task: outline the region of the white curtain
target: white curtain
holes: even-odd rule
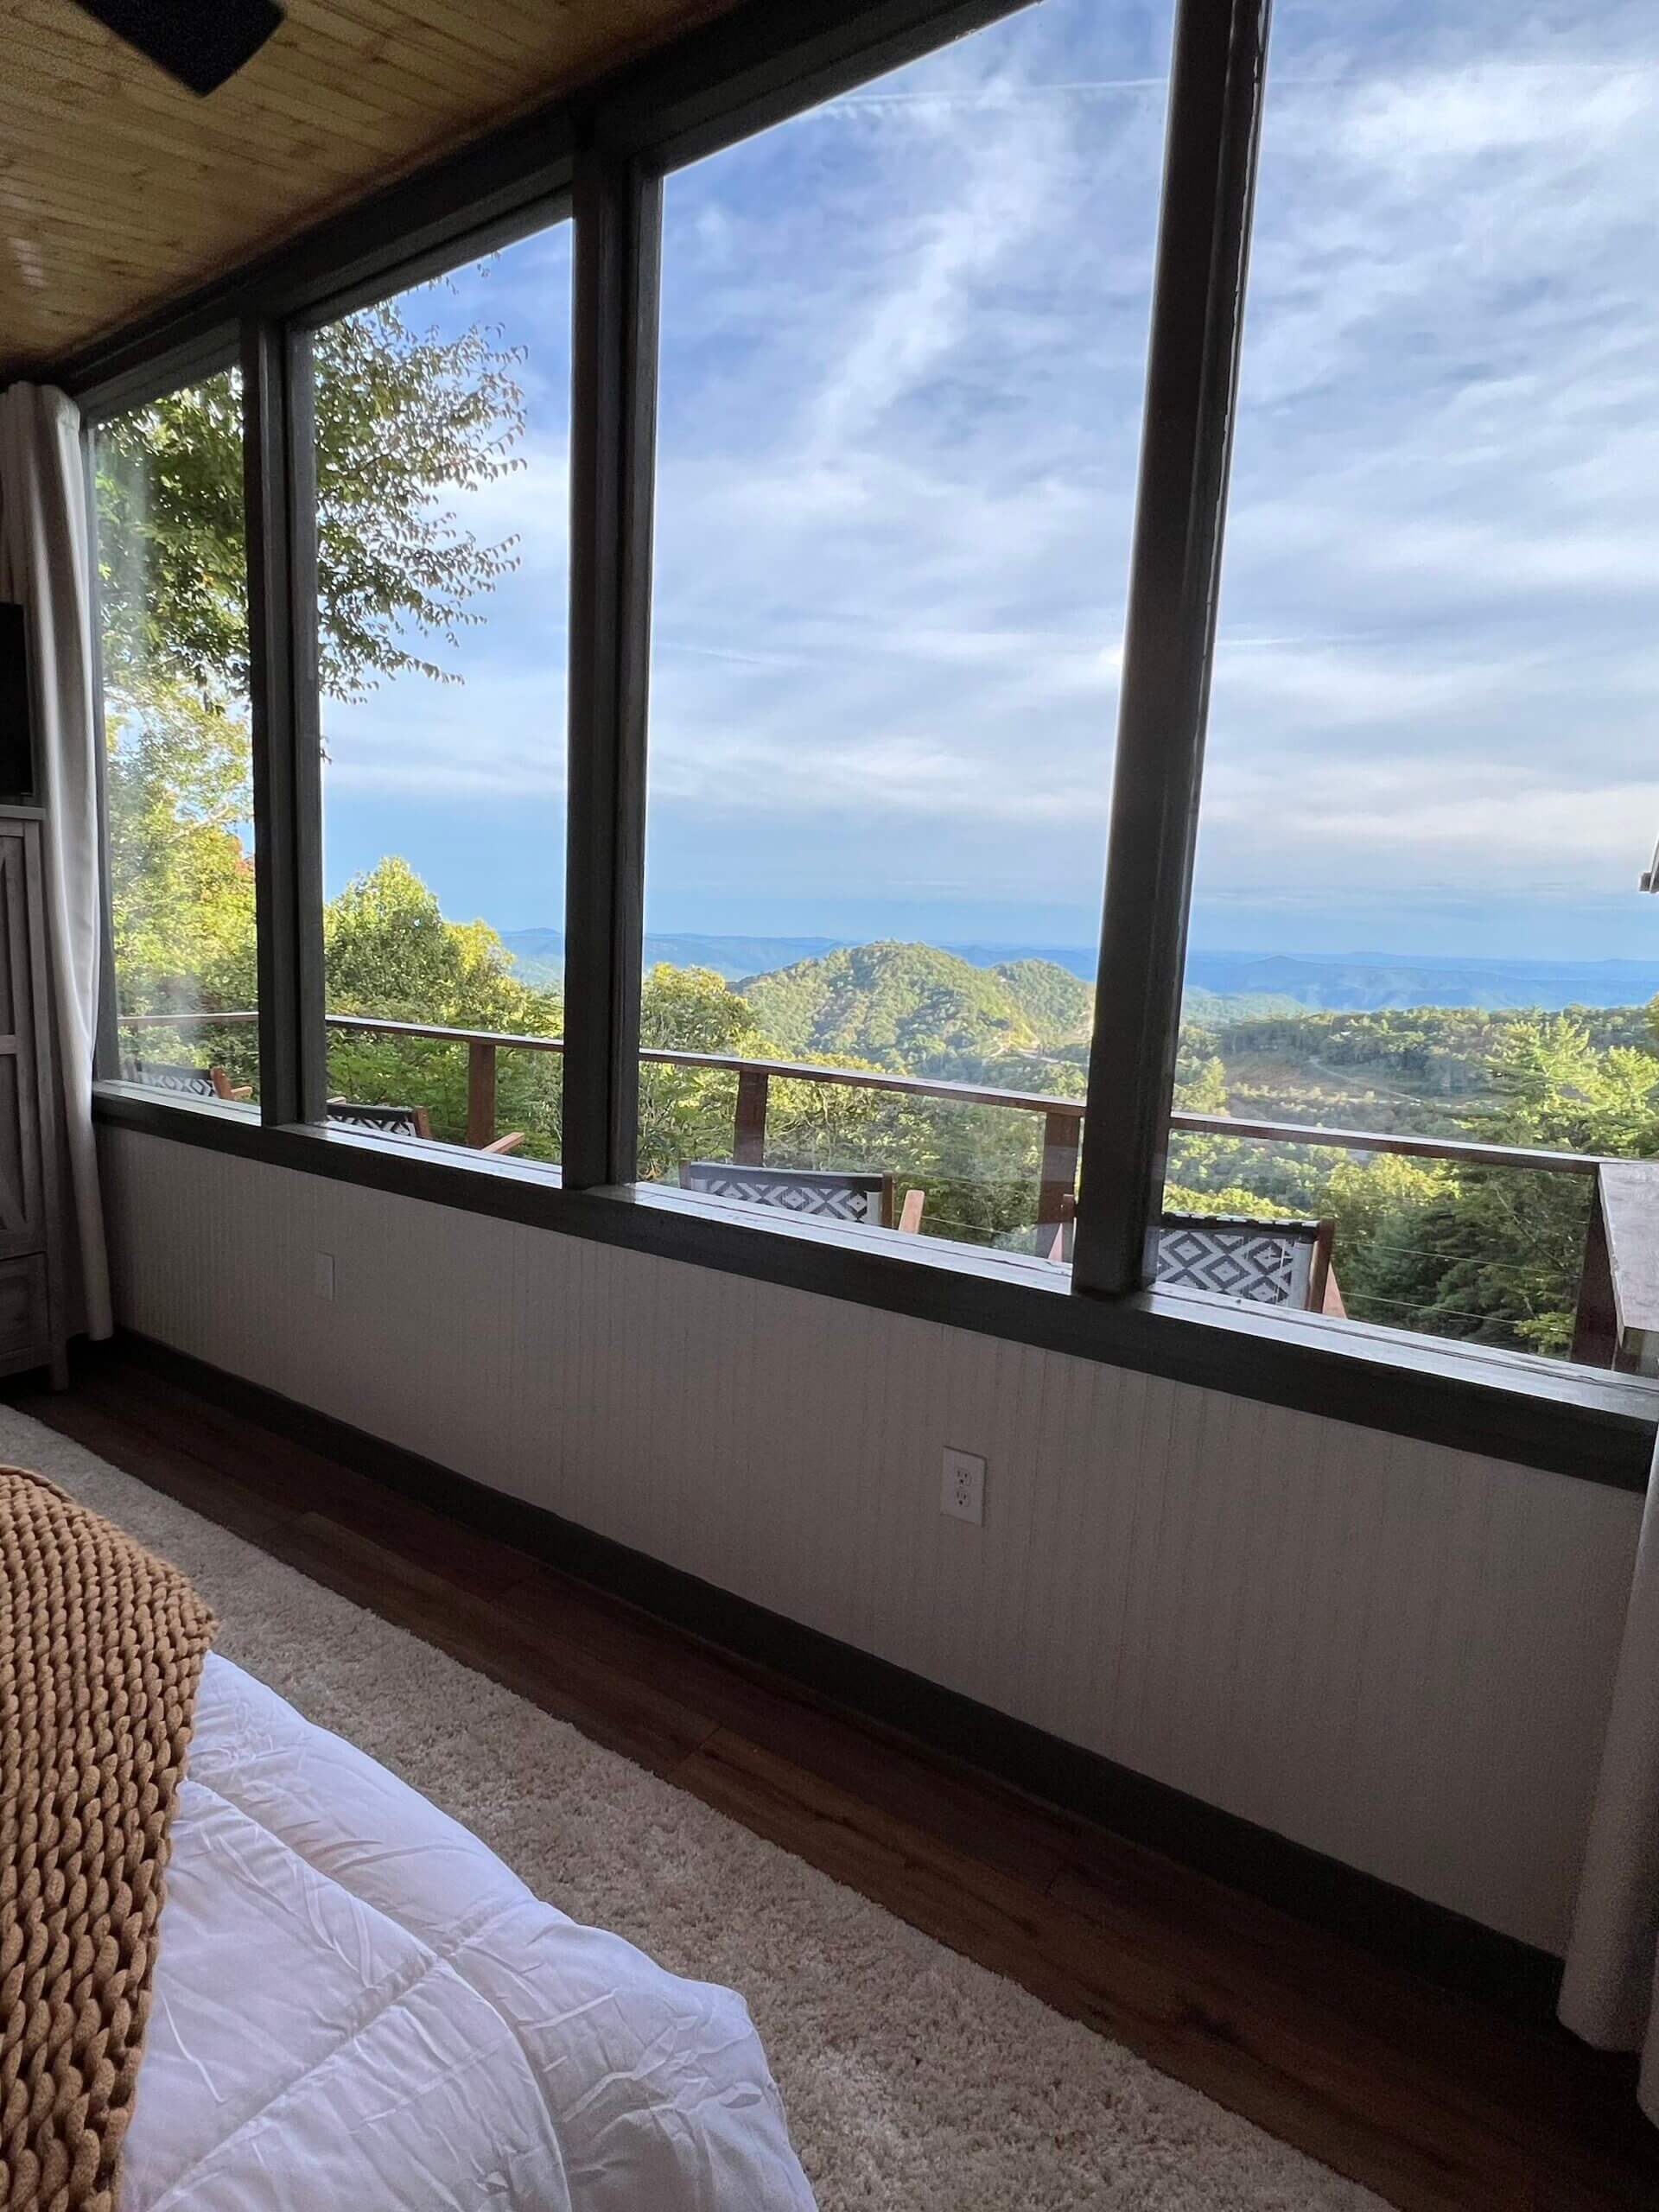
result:
[[[19,383],[0,394],[0,598],[22,604],[33,709],[43,782],[48,907],[67,1155],[85,1325],[94,1338],[111,1333],[111,1300],[92,1111],[92,1088],[101,944],[88,537],[79,412],[70,399],[53,389]]]
[[[1596,2047],[1641,2053],[1638,2101],[1648,2116],[1659,2124],[1659,1465],[1649,1486],[1560,2006],[1563,2023]]]

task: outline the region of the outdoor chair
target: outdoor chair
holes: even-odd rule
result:
[[[330,1124],[382,1135],[426,1140],[432,1139],[429,1113],[426,1107],[358,1103],[334,1097],[327,1103],[327,1116]],[[502,1135],[478,1149],[486,1154],[499,1155],[517,1151],[525,1141],[524,1132],[513,1132]]]
[[[1270,1220],[1255,1217],[1166,1211],[1158,1232],[1157,1284],[1192,1288],[1248,1302],[1341,1314],[1345,1309],[1330,1263],[1335,1223],[1329,1220]],[[1067,1198],[1059,1224],[1039,1230],[1039,1255],[1058,1261],[1070,1261],[1076,1205]]]
[[[920,1232],[925,1193],[918,1188],[907,1191],[895,1219],[893,1177],[889,1173],[759,1166],[708,1160],[683,1163],[679,1180],[684,1189],[788,1212],[798,1217],[875,1225],[913,1234]]]
[[[135,1056],[128,1062],[128,1079],[149,1087],[188,1096],[230,1101],[246,1100],[251,1098],[251,1085],[232,1086],[224,1068],[217,1065],[203,1067],[179,1064],[147,1062]]]
[[[1159,1230],[1156,1280],[1160,1285],[1196,1288],[1247,1302],[1287,1306],[1314,1312],[1329,1309],[1328,1299],[1336,1291],[1330,1264],[1335,1223],[1329,1220],[1265,1220],[1258,1217],[1166,1211]]]

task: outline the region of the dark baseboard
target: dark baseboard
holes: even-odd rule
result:
[[[114,1349],[225,1407],[472,1528],[486,1532],[731,1653],[777,1671],[825,1700],[1296,1916],[1461,1996],[1472,1997],[1531,2024],[1553,2022],[1561,1967],[1555,1957],[671,1566],[294,1400],[132,1332],[123,1332]],[[78,1359],[96,1360],[99,1348],[80,1345]]]

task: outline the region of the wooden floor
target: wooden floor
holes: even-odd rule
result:
[[[66,1396],[12,1382],[10,1401],[93,1452],[506,1685],[927,1930],[1411,2212],[1466,2207],[1558,2212],[1659,2205],[1659,2133],[1636,2113],[1631,2063],[1594,2056],[1559,2030],[1529,2030],[1420,1982],[1295,1919],[863,1724],[522,1554],[415,1506],[378,1484],[209,1402],[118,1353],[89,1361]]]

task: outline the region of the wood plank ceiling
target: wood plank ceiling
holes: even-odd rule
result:
[[[11,374],[46,365],[143,311],[162,304],[445,151],[718,13],[727,0],[287,0],[287,21],[244,69],[206,100],[188,92],[67,0],[0,0],[0,361]]]

